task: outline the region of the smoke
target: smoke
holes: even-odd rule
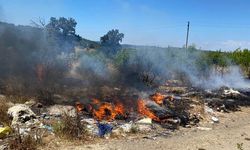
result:
[[[96,55],[92,55],[86,51],[84,49],[79,55],[75,62],[72,64],[72,68],[70,71],[70,75],[73,77],[82,79],[99,78],[104,79],[108,79],[109,75],[109,71],[106,64],[99,59]]]
[[[217,72],[219,71],[215,69],[211,70],[211,71],[208,78],[204,81],[199,81],[194,83],[198,86],[201,86],[208,89],[217,89],[224,86],[226,87],[230,87],[238,89],[246,89],[250,88],[250,82],[245,79],[243,74],[238,66],[230,66],[232,67],[228,67],[225,73]]]
[[[245,80],[243,74],[238,66],[233,66],[229,64],[230,67],[224,67],[212,66],[203,60],[202,61],[204,52],[197,50],[193,48],[187,50],[183,48],[172,48],[146,47],[142,47],[138,46],[136,47],[132,47],[137,49],[136,52],[131,54],[130,61],[130,65],[138,65],[137,70],[141,72],[151,73],[160,78],[154,78],[156,82],[160,83],[164,83],[168,79],[188,80],[191,84],[191,86],[197,87],[205,89],[217,89],[224,86],[240,89],[245,88],[250,88],[250,83]],[[229,59],[227,62],[230,63]]]
[[[127,47],[111,57],[100,48],[90,50],[81,46],[79,40],[75,37],[52,37],[48,38],[48,34],[43,29],[26,26],[16,26],[12,24],[0,23],[0,63],[5,65],[0,65],[0,81],[7,85],[6,81],[13,81],[12,87],[17,87],[19,83],[23,89],[34,90],[34,86],[52,86],[53,88],[70,84],[72,87],[81,85],[79,89],[84,88],[108,86],[115,87],[122,87],[139,90],[142,87],[150,85],[160,85],[170,79],[178,79],[183,81],[187,81],[193,86],[206,89],[212,89],[219,88],[223,86],[228,86],[234,88],[250,88],[249,83],[244,80],[243,75],[239,67],[235,66],[220,71],[218,67],[209,66],[206,62],[202,61],[204,52],[194,49],[172,48],[174,47],[165,48],[144,46],[133,46]],[[75,79],[79,84],[74,86],[72,80],[66,80],[66,78]],[[95,92],[98,92],[98,88]]]

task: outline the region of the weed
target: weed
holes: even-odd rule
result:
[[[37,149],[37,146],[38,144],[34,137],[32,137],[31,135],[23,136],[19,135],[21,134],[16,134],[16,135],[8,140],[8,143],[9,149],[18,150],[33,150]]]
[[[11,121],[8,116],[7,112],[9,107],[6,101],[2,101],[0,104],[0,117],[1,123],[5,124],[6,125],[10,125]]]
[[[244,150],[243,147],[243,143],[237,143],[237,149],[240,150]]]
[[[76,117],[71,117],[67,115],[63,115],[65,116],[59,121],[53,124],[52,125],[54,132],[57,136],[62,137],[73,140],[78,139],[83,139],[85,136],[87,132],[85,126],[86,125],[81,124],[80,120],[78,116]]]

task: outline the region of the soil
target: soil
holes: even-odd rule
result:
[[[210,128],[213,130],[206,131],[195,128],[197,127],[187,128],[181,128],[171,133],[166,136],[158,136],[154,137],[149,134],[147,135],[135,134],[131,136],[130,135],[123,138],[116,139],[112,138],[99,140],[93,143],[89,144],[63,144],[56,147],[56,149],[61,149],[88,150],[250,150],[250,107],[244,107],[239,111],[227,113],[217,113],[217,117],[219,118],[219,123],[212,123],[209,121],[204,121],[198,126]]]

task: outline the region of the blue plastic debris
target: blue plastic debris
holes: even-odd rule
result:
[[[111,126],[112,125],[99,123],[97,124],[98,128],[98,134],[100,137],[104,137],[104,135],[112,132],[113,127]]]
[[[53,132],[53,128],[52,127],[47,125],[43,125],[43,128],[47,129],[48,131]]]

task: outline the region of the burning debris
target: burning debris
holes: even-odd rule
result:
[[[136,106],[131,105],[125,101],[120,100],[127,97],[119,98],[120,94],[102,98],[91,98],[87,101],[78,101],[73,104],[75,105],[59,105],[45,106],[34,101],[23,104],[13,104],[13,106],[9,108],[8,113],[12,118],[12,122],[11,127],[21,135],[24,136],[31,135],[36,137],[37,131],[43,130],[43,135],[38,136],[43,137],[45,132],[48,135],[52,135],[60,133],[68,134],[73,133],[75,137],[83,137],[79,134],[87,134],[84,136],[93,137],[100,137],[109,138],[113,136],[116,137],[125,137],[132,133],[138,133],[147,134],[152,133],[154,136],[146,135],[145,138],[155,139],[157,136],[161,136],[165,132],[169,132],[177,129],[181,126],[187,128],[195,127],[199,130],[209,131],[213,128],[201,126],[200,122],[206,121],[206,117],[211,123],[220,123],[220,119],[217,114],[217,111],[229,112],[239,110],[241,105],[246,104],[250,100],[250,95],[247,95],[235,90],[215,90],[210,92],[206,91],[196,90],[192,88],[185,88],[186,92],[178,93],[174,90],[171,92],[170,88],[158,88],[160,89],[152,94],[149,92],[142,95],[134,96],[132,102],[136,102]],[[2,130],[1,137],[8,139],[8,134],[12,134],[9,129],[7,133],[8,126],[0,128]],[[41,105],[43,106],[41,108],[36,106]],[[160,134],[156,136],[155,132]],[[84,128],[84,132],[80,131]],[[167,86],[173,86],[168,84]],[[16,126],[18,123],[19,127]]]

